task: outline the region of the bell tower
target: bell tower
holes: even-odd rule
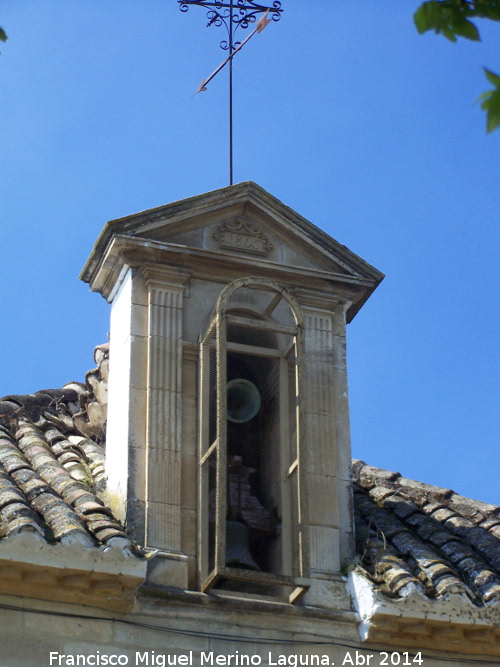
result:
[[[254,183],[246,182],[107,223],[80,277],[111,304],[109,404],[106,442],[108,502],[127,524],[129,532],[143,547],[160,550],[149,575],[155,583],[205,592],[212,590],[264,595],[335,608],[342,567],[349,563],[354,551],[351,494],[351,461],[345,342],[345,328],[384,276]]]

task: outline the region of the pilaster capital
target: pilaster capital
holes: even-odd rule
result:
[[[321,312],[330,314],[337,310],[338,306],[345,308],[349,301],[344,297],[326,292],[322,292],[315,290],[310,290],[303,288],[297,288],[293,292],[305,314],[308,311]]]
[[[167,291],[179,291],[183,292],[188,285],[192,272],[179,268],[164,266],[153,264],[145,264],[140,270],[147,286],[151,288],[163,289]]]

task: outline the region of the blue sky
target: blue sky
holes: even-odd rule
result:
[[[500,71],[499,26],[483,24],[481,45],[464,40],[454,45],[435,35],[418,36],[411,20],[419,0],[283,0],[284,17],[250,42],[235,60],[235,182],[253,180],[385,273],[387,277],[347,330],[353,455],[373,465],[500,505],[497,477],[500,464],[499,429],[499,294],[500,131],[486,136],[484,117],[474,99],[488,87],[481,66]],[[218,47],[223,32],[206,26],[205,12],[197,7],[182,15],[175,0],[134,0],[27,0],[3,3],[0,22],[10,37],[0,56],[1,329],[2,357],[0,395],[30,392],[82,379],[93,363],[93,347],[107,339],[110,307],[77,278],[105,221],[227,185],[227,78],[224,72],[206,92],[190,99],[200,82],[225,57]]]

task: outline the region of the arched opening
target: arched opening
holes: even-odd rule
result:
[[[305,520],[304,451],[300,441],[304,426],[304,412],[301,405],[301,383],[302,317],[297,302],[281,287],[261,278],[244,278],[230,284],[221,294],[201,345],[200,455],[199,496],[199,539],[200,580],[202,591],[218,586],[263,593],[278,585],[294,587],[294,600],[307,588],[304,578],[308,576],[307,549],[307,524]]]

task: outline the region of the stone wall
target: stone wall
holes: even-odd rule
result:
[[[251,657],[254,665],[271,666],[280,664],[292,667],[302,664],[366,665],[377,666],[383,664],[383,647],[361,647],[358,642],[356,616],[351,613],[317,614],[280,604],[215,600],[210,603],[206,596],[194,596],[198,599],[176,599],[164,592],[164,598],[142,595],[133,614],[118,616],[86,607],[41,602],[27,599],[22,602],[16,597],[0,596],[0,666],[5,667],[38,667],[77,664],[78,656],[87,656],[89,662],[78,664],[105,664],[104,656],[118,656],[122,664],[163,666],[169,664],[209,667],[217,664],[238,666]],[[422,667],[458,667],[457,656],[426,650],[423,655]],[[410,657],[400,654],[400,664],[413,664],[414,649]],[[385,664],[391,665],[391,654],[397,655],[391,647]],[[492,664],[479,656],[475,665]],[[433,654],[440,660],[430,659]]]

